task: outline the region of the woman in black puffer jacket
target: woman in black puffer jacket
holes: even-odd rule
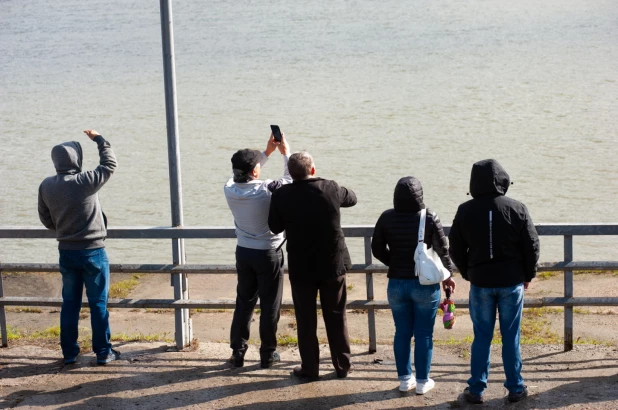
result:
[[[421,285],[415,274],[414,252],[417,247],[420,212],[424,208],[422,187],[419,180],[411,176],[401,178],[396,185],[394,195],[394,209],[389,209],[382,213],[375,226],[372,242],[372,252],[375,257],[388,266],[388,298],[395,324],[394,351],[401,392],[416,387],[416,394],[423,394],[432,389],[436,383],[429,377],[433,346],[432,338],[435,319],[440,299],[440,285]],[[448,254],[448,245],[440,220],[434,211],[427,210],[424,242],[439,255],[444,266],[452,273],[453,265]],[[414,363],[416,378],[412,372],[411,347],[411,336],[415,337]],[[444,288],[455,289],[455,282],[451,277],[442,283]]]

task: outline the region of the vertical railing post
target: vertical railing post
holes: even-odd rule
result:
[[[176,90],[174,44],[173,33],[172,0],[160,0],[160,8],[164,78],[167,135],[172,226],[177,227],[183,227],[182,187],[181,178],[179,139]],[[189,309],[175,309],[175,338],[177,347],[182,348],[190,343],[192,338],[189,313]],[[174,300],[188,300],[188,283],[186,273],[172,274],[172,281],[174,288]],[[172,240],[173,264],[178,265],[185,264],[185,257],[184,240],[176,238]]]
[[[376,329],[375,320],[375,309],[372,307],[368,309],[368,323],[369,345],[369,353],[375,353],[377,350]],[[366,285],[367,301],[374,301],[373,276],[373,272],[366,272]],[[371,237],[364,237],[365,262],[368,266],[372,264]]]
[[[2,347],[8,347],[8,336],[6,318],[5,310],[5,306],[1,304],[0,309],[0,330],[2,343]],[[0,270],[0,298],[4,297],[3,290],[3,285],[2,270]]]
[[[564,352],[573,350],[573,306],[564,306]],[[573,271],[569,269],[564,271],[564,298],[573,298]],[[568,263],[573,261],[573,235],[564,235],[564,262]]]

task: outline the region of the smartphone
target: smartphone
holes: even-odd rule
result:
[[[271,125],[271,130],[274,137],[274,140],[277,142],[281,142],[282,140],[282,135],[280,129],[278,125]]]

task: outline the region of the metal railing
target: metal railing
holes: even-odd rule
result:
[[[572,350],[573,345],[573,306],[618,306],[618,297],[573,297],[573,270],[618,270],[618,261],[599,261],[573,262],[573,236],[594,235],[618,235],[618,223],[606,224],[540,224],[535,226],[540,236],[564,236],[564,261],[542,263],[539,267],[539,271],[564,271],[564,293],[562,297],[524,298],[524,307],[564,306],[564,351]],[[374,300],[373,275],[387,272],[387,267],[380,264],[373,264],[371,249],[372,226],[345,226],[344,231],[346,238],[364,238],[364,248],[365,260],[363,264],[354,264],[349,274],[365,274],[367,299],[347,301],[348,309],[368,310],[369,352],[376,352],[375,310],[388,309],[390,304],[384,300]],[[168,227],[132,228],[109,228],[108,239],[212,239],[235,238],[234,229],[225,227],[175,228]],[[62,298],[54,298],[5,296],[3,292],[2,272],[59,272],[58,264],[16,263],[0,263],[0,326],[3,347],[8,346],[8,339],[5,306],[42,306],[57,307],[62,305]],[[111,273],[131,273],[170,274],[175,276],[181,274],[219,274],[236,273],[235,265],[211,265],[187,264],[183,265],[165,264],[110,264]],[[198,300],[176,299],[110,299],[108,306],[115,308],[171,308],[177,311],[192,308],[218,309],[235,307],[235,300]],[[26,238],[30,239],[55,238],[54,232],[39,228],[16,228],[0,228],[0,239]],[[468,307],[468,299],[455,299],[455,304],[463,309]],[[293,308],[292,301],[283,301],[282,308]],[[444,228],[447,235],[450,227]]]

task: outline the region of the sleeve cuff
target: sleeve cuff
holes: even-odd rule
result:
[[[265,165],[269,158],[265,153],[265,151],[262,151],[261,154],[259,161],[261,167]]]

